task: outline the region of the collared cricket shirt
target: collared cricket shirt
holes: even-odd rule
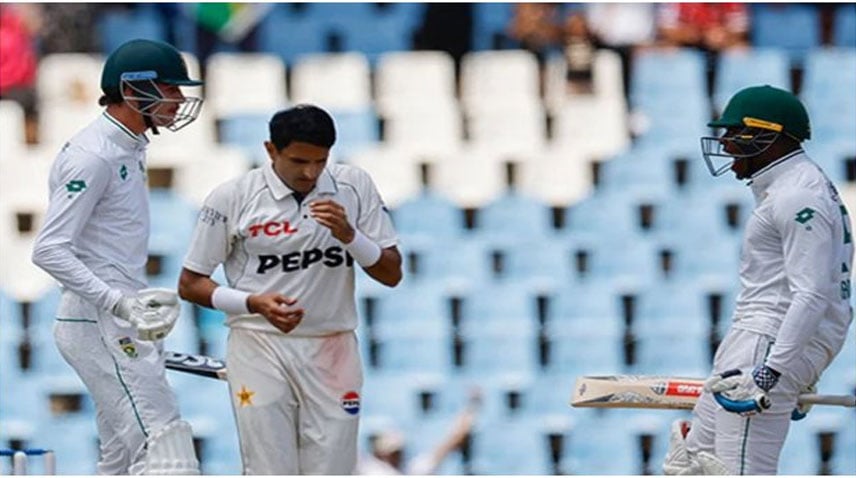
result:
[[[66,143],[58,154],[49,175],[50,202],[42,228],[35,241],[33,260],[60,282],[62,286],[102,309],[107,309],[119,299],[115,290],[134,291],[145,287],[145,273],[150,225],[145,152],[148,141],[144,135],[136,135],[105,112]]]
[[[852,316],[850,302],[853,253],[852,229],[848,213],[832,183],[817,165],[808,158],[801,149],[791,153],[755,174],[751,186],[757,205],[747,224],[742,248],[740,276],[742,288],[737,300],[734,327],[766,334],[776,339],[766,364],[785,374],[800,356],[807,342],[815,341],[832,356],[842,347]]]
[[[278,292],[297,301],[294,307],[302,307],[305,312],[303,320],[289,335],[300,336],[318,336],[356,329],[357,318],[354,294],[354,261],[337,239],[310,215],[309,204],[314,200],[331,199],[344,206],[350,223],[383,248],[393,247],[397,242],[391,219],[373,182],[366,172],[353,166],[334,164],[327,166],[320,176],[314,189],[300,202],[276,174],[270,163],[216,188],[208,197],[199,216],[184,267],[199,274],[211,275],[222,262],[229,287],[252,293]],[[229,316],[227,323],[230,327],[279,332],[259,314]]]

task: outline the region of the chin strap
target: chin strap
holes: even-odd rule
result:
[[[157,127],[152,120],[151,116],[149,115],[143,114],[144,121],[147,127],[151,130],[154,135],[159,135],[159,132]]]

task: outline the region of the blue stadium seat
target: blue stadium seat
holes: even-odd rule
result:
[[[395,292],[378,297],[376,301],[375,312],[372,325],[377,328],[388,329],[394,329],[404,324],[451,324],[449,304],[449,296],[440,283],[412,285],[408,283],[396,288]]]
[[[790,65],[788,56],[784,51],[777,49],[771,49],[753,48],[753,49],[726,51],[720,57],[715,79],[714,104],[720,112],[724,108],[729,98],[738,91],[749,86],[764,84],[790,90]]]
[[[459,237],[463,232],[463,215],[460,209],[448,199],[438,194],[429,191],[406,201],[392,211],[393,219],[397,232],[405,238],[413,236],[421,236],[438,240],[447,240]]]
[[[492,264],[490,244],[484,240],[477,237],[460,238],[452,248],[445,243],[437,243],[425,245],[421,255],[420,275],[422,279],[428,281],[439,280],[444,281],[449,291],[460,290],[467,290],[472,287],[482,285],[492,279]]]
[[[412,321],[398,324],[389,324],[375,329],[375,337],[378,342],[379,350],[378,354],[379,369],[388,372],[411,373],[433,373],[446,374],[450,373],[453,365],[453,345],[451,324],[442,323],[435,321],[427,321],[423,323]]]
[[[336,158],[346,160],[361,150],[376,144],[380,137],[378,120],[373,108],[368,108],[358,111],[330,111],[335,121],[337,134],[336,143],[333,147],[332,153]]]
[[[540,237],[547,237],[553,234],[551,211],[548,205],[536,199],[515,193],[506,193],[493,201],[479,211],[477,228],[479,234],[490,236],[507,238]]]
[[[623,319],[620,288],[608,280],[592,281],[576,284],[572,284],[557,290],[550,305],[550,323],[584,321],[589,324],[596,324],[600,327],[611,327],[615,324],[621,324]]]
[[[631,88],[631,103],[637,107],[647,109],[665,101],[680,99],[684,100],[701,98],[705,98],[705,61],[703,56],[700,52],[689,49],[678,49],[676,50],[647,50],[642,52],[635,58],[633,66],[633,80]]]
[[[600,186],[605,193],[651,195],[658,197],[667,196],[675,190],[676,186],[673,159],[666,150],[659,148],[637,148],[630,151],[601,164]]]
[[[838,5],[835,11],[835,17],[833,21],[833,44],[837,46],[851,48],[856,48],[856,5],[850,3]]]
[[[777,48],[785,50],[789,55],[793,64],[801,65],[806,54],[811,50],[820,46],[820,24],[817,6],[802,4],[755,4],[751,6],[752,24],[752,44],[760,48]]]
[[[327,38],[327,33],[320,19],[293,15],[286,6],[280,5],[267,14],[259,25],[258,41],[260,51],[279,55],[288,66],[292,66],[300,56],[315,53],[323,53],[328,51]]]
[[[501,275],[503,280],[520,284],[530,283],[536,288],[545,284],[552,285],[559,285],[569,284],[576,276],[574,261],[574,246],[567,241],[561,238],[555,239],[538,239],[524,240],[513,245],[506,247],[502,250],[503,258],[503,268]]]
[[[97,23],[102,52],[107,56],[121,45],[129,40],[141,38],[160,41],[166,41],[167,28],[163,21],[151,11],[132,9],[128,10],[118,11],[113,10],[105,12],[101,20]]]
[[[269,160],[263,143],[269,139],[268,122],[272,115],[242,115],[223,118],[220,122],[220,143],[237,147],[244,151],[256,166],[266,164]]]
[[[632,410],[621,410],[575,409],[573,413],[574,427],[570,434],[570,456],[566,456],[571,473],[583,475],[596,475],[609,474],[628,475],[641,474],[641,463],[636,436],[628,429],[627,424],[632,415],[623,412],[637,412]]]
[[[155,189],[150,191],[150,209],[151,235],[149,241],[150,254],[176,254],[183,256],[186,252],[195,227],[198,210],[193,205],[171,190],[165,189]]]
[[[537,372],[538,366],[538,340],[537,325],[533,319],[509,319],[498,321],[466,320],[461,327],[461,336],[464,342],[462,372],[470,376],[487,377],[511,373],[527,375]]]
[[[492,285],[486,284],[473,290],[463,298],[462,311],[463,322],[478,324],[477,328],[493,322],[516,321],[536,323],[537,307],[535,296],[528,290],[515,284],[503,285]]]
[[[624,369],[623,328],[618,319],[580,318],[563,322],[555,321],[551,322],[545,331],[549,340],[547,372],[554,375],[572,377],[580,375],[602,374],[609,375],[621,373]]]
[[[540,421],[529,417],[521,416],[488,423],[478,423],[473,433],[473,473],[478,474],[524,474],[529,475],[552,474],[549,441]]]
[[[476,3],[472,5],[473,11],[473,50],[487,50],[494,49],[498,47],[502,48],[504,44],[508,42],[505,31],[513,16],[514,4],[510,3]],[[499,39],[499,45],[496,44]]]

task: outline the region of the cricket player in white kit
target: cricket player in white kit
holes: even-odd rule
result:
[[[693,411],[693,420],[686,434],[687,423],[673,423],[671,447],[663,467],[666,474],[775,474],[790,421],[803,418],[808,410],[796,407],[798,394],[811,390],[842,347],[853,315],[850,302],[853,247],[850,218],[833,184],[803,150],[800,143],[810,138],[809,116],[801,103],[793,94],[767,85],[743,89],[730,100],[720,119],[709,123],[710,127],[725,128],[723,136],[702,138],[702,150],[711,172],[717,176],[731,169],[738,179],[747,179],[757,204],[747,224],[742,247],[740,276],[741,284],[732,325],[715,354],[712,377],[705,383],[705,390]],[[716,157],[730,160],[722,167],[713,165]]]
[[[178,293],[187,300],[226,312],[230,329],[227,354],[228,378],[239,434],[244,474],[353,474],[356,464],[362,369],[355,332],[357,321],[354,293],[354,261],[374,279],[388,286],[396,286],[402,275],[396,235],[388,213],[372,180],[365,171],[348,165],[326,164],[336,135],[333,119],[322,109],[309,105],[301,105],[276,113],[270,121],[270,139],[264,145],[272,162],[217,187],[205,201],[185,260]],[[219,285],[209,277],[223,263],[228,285]]]
[[[149,233],[149,216],[146,165],[147,129],[158,135],[159,126],[175,131],[195,120],[201,106],[201,99],[184,97],[179,86],[202,84],[189,78],[183,58],[171,45],[147,40],[133,40],[122,45],[107,58],[101,78],[103,114],[69,140],[58,154],[49,175],[50,201],[45,222],[36,240],[31,260],[61,283],[62,293],[54,330],[57,348],[83,381],[95,401],[100,447],[98,474],[199,474],[189,425],[180,419],[176,399],[166,379],[161,339],[169,333],[180,312],[177,292],[163,289],[146,289],[145,274]]]

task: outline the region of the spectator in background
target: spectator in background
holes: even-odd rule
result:
[[[29,5],[3,4],[0,7],[0,99],[12,100],[20,104],[25,114],[27,142],[31,143],[35,142],[37,119],[37,106],[35,86],[38,61],[34,46],[34,34],[38,27],[37,18]]]
[[[449,454],[463,445],[467,440],[481,405],[481,391],[475,387],[470,393],[467,405],[456,418],[449,433],[445,438],[435,449],[418,455],[405,463],[405,449],[406,441],[401,432],[393,429],[385,430],[372,440],[372,452],[370,456],[362,457],[358,465],[358,473],[364,475],[426,475],[435,474]]]
[[[97,36],[99,19],[101,11],[106,8],[116,8],[115,4],[111,6],[88,3],[54,3],[40,5],[40,13],[42,21],[39,33],[39,51],[42,56],[54,53],[101,53],[99,41]]]
[[[632,64],[633,55],[637,48],[644,47],[651,45],[655,38],[655,8],[653,4],[639,3],[593,3],[586,5],[586,14],[589,27],[599,45],[617,52],[621,58],[623,67],[623,79],[626,97],[630,91]]]
[[[572,12],[566,18],[563,31],[564,37],[564,55],[566,63],[566,70],[567,92],[572,95],[593,93],[593,63],[597,45],[589,29],[585,16],[579,12]]]
[[[556,4],[536,3],[521,3],[515,5],[514,14],[507,28],[508,37],[518,42],[522,48],[531,52],[537,56],[540,65],[544,66],[549,51],[560,46],[562,39],[562,29],[557,16],[558,12]]]
[[[669,3],[659,5],[657,23],[660,43],[670,46],[698,48],[706,52],[716,53],[733,48],[740,48],[748,46],[749,11],[745,4],[739,3]]]
[[[735,48],[744,48],[748,46],[749,12],[745,4],[739,3],[670,3],[659,5],[657,23],[659,44],[668,47],[687,47],[699,49],[706,54],[708,94],[712,94],[715,86],[713,82],[720,52]]]

